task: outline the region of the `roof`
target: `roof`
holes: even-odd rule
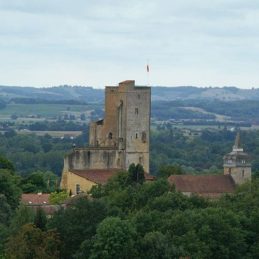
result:
[[[84,178],[97,184],[106,184],[111,177],[115,175],[119,172],[123,170],[121,169],[88,169],[86,170],[70,170],[70,172]],[[145,178],[147,181],[151,181],[155,180],[155,177],[151,175],[145,173]]]
[[[44,205],[49,204],[49,198],[50,194],[45,194],[39,193],[37,194],[33,193],[29,193],[27,194],[22,194],[21,198],[21,202],[27,205]]]
[[[213,194],[230,193],[234,192],[235,186],[234,182],[230,175],[172,175],[168,177],[168,180],[170,184],[174,184],[176,188],[176,190],[183,192],[202,194]]]
[[[88,180],[93,182],[97,184],[103,184],[107,183],[108,179],[110,178],[120,171],[119,169],[90,169],[86,170],[70,170],[70,172]]]

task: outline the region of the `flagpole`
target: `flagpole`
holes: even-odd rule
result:
[[[146,69],[147,73],[147,85],[149,88],[150,84],[149,71],[150,71],[149,62],[149,60],[147,60],[147,61]]]

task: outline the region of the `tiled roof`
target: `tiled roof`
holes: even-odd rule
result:
[[[39,194],[30,193],[28,194],[22,194],[21,201],[23,203],[27,205],[44,205],[49,204],[49,194],[43,194],[39,193]]]
[[[87,170],[70,170],[70,172],[75,174],[81,177],[98,184],[103,184],[107,183],[108,179],[110,178],[120,171],[121,170],[115,169],[89,169]]]
[[[185,192],[190,193],[195,193],[203,195],[204,194],[214,194],[212,195],[223,193],[230,193],[234,192],[235,186],[234,182],[231,177],[232,176],[226,175],[199,175],[201,176],[195,175],[171,175],[168,179],[169,183],[175,185],[177,191]]]
[[[123,170],[119,169],[89,169],[87,170],[70,170],[70,172],[75,174],[88,180],[98,184],[106,184],[109,179],[110,178],[115,175],[119,172]],[[152,181],[156,178],[154,176],[147,174],[145,174],[145,179],[148,181]]]

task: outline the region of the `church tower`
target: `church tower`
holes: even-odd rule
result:
[[[232,152],[231,152],[224,156],[223,161],[224,159],[224,175],[230,175],[234,181],[236,185],[239,185],[251,180],[251,160],[250,156],[246,153],[244,151],[242,147],[241,148],[240,137],[240,132],[238,132],[236,136],[235,143]]]

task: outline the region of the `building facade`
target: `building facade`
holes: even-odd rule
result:
[[[150,118],[151,96],[151,87],[135,86],[135,81],[131,80],[120,82],[118,86],[107,86],[105,90],[105,115],[103,119],[90,123],[89,134],[89,146],[85,148],[76,148],[69,154],[64,157],[64,166],[62,174],[61,188],[68,189],[70,178],[68,172],[81,170],[87,174],[87,170],[93,170],[93,169],[110,171],[127,170],[130,164],[134,163],[142,165],[146,173],[149,173],[149,154]]]

